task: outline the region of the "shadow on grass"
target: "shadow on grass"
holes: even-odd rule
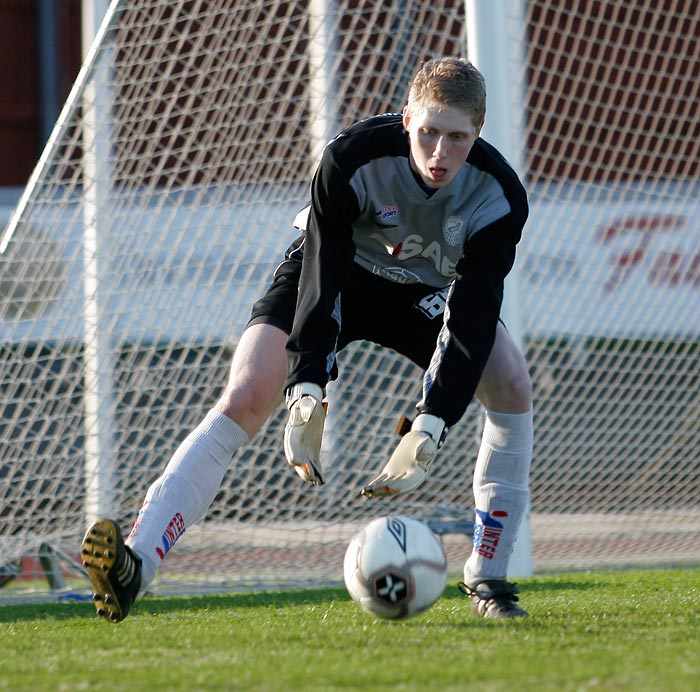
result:
[[[598,588],[602,585],[594,579],[584,581],[579,579],[574,581],[570,580],[562,579],[554,581],[547,581],[517,582],[521,593],[539,593],[572,590],[573,591],[583,591]],[[609,587],[610,583],[605,586]]]
[[[154,615],[195,609],[202,610],[210,610],[240,608],[258,608],[265,607],[280,608],[303,605],[315,605],[350,599],[344,588],[332,588],[297,591],[241,593],[223,595],[156,597],[147,596],[140,600],[133,606],[132,615],[147,612]],[[52,603],[12,604],[3,605],[0,609],[0,623],[33,620],[56,620],[80,618],[91,619],[97,617],[91,601]]]
[[[132,615],[145,614],[155,615],[193,610],[217,610],[251,608],[280,608],[309,605],[318,605],[351,600],[344,587],[302,590],[238,593],[223,595],[148,597],[138,600],[132,611]],[[91,601],[70,601],[55,603],[7,604],[0,607],[0,623],[34,620],[94,619],[96,615]],[[568,580],[564,579],[525,580],[518,583],[521,594],[587,590],[601,587],[600,582],[593,578],[589,579]],[[458,589],[455,582],[449,581],[441,598],[448,601],[465,601],[465,597]]]

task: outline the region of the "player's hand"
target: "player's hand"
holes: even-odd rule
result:
[[[414,421],[409,432],[404,435],[388,462],[377,477],[361,490],[361,495],[369,498],[395,495],[411,491],[420,486],[428,475],[428,469],[444,439],[445,423],[441,418],[428,414],[419,414]]]
[[[290,414],[284,430],[284,451],[288,462],[303,480],[318,485],[324,484],[320,459],[320,455],[325,419],[325,409],[322,402],[323,394],[321,386],[310,383],[301,383],[290,387],[286,393],[286,401]]]

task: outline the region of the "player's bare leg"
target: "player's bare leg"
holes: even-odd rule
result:
[[[252,438],[264,423],[275,408],[282,402],[287,369],[286,345],[288,336],[283,330],[269,324],[255,324],[245,330],[233,357],[227,387],[216,405],[217,409],[233,420]]]
[[[202,517],[215,497],[234,453],[256,433],[281,400],[286,374],[286,332],[273,326],[258,323],[245,330],[234,354],[226,388],[216,405],[182,443],[171,459],[163,474],[148,490],[145,502],[134,527],[126,542],[143,560],[143,587],[150,583],[162,560],[183,531]]]
[[[473,549],[465,565],[463,590],[470,596],[473,612],[481,617],[494,618],[522,616],[527,613],[517,605],[517,588],[506,581],[508,565],[516,537],[529,500],[529,472],[532,455],[533,440],[532,387],[524,358],[505,328],[499,323],[494,346],[476,393],[487,412],[482,440],[475,467],[473,484],[476,514]]]
[[[139,563],[139,594],[143,592],[153,579],[164,557],[183,532],[202,517],[215,497],[234,453],[248,442],[282,400],[286,371],[286,332],[272,325],[256,324],[244,331],[234,355],[226,388],[216,405],[178,447],[162,474],[148,489],[142,508],[123,549]],[[115,562],[102,560],[90,573],[94,592],[105,592],[105,572],[117,574],[119,557]],[[88,529],[85,541],[98,539],[107,526],[111,529],[116,525],[110,520],[101,520]],[[132,597],[126,607],[118,603],[115,618],[108,611],[107,620],[120,621],[134,602]],[[119,588],[113,587],[106,598],[119,600]],[[101,545],[95,549],[102,555],[104,551]],[[91,550],[91,545],[84,543],[84,549]],[[99,611],[103,604],[95,601]]]
[[[476,397],[486,409],[507,414],[521,414],[530,413],[532,406],[532,384],[524,356],[504,326],[498,322],[494,345],[476,391]]]

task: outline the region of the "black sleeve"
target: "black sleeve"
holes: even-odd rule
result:
[[[349,182],[348,175],[336,162],[333,149],[330,145],[326,150],[311,185],[311,207],[304,239],[303,258],[296,312],[293,327],[287,344],[288,372],[286,387],[302,382],[312,382],[325,388],[334,364],[336,345],[340,327],[339,308],[339,293],[352,265],[355,249],[352,237],[352,222],[359,214],[359,205]]]
[[[504,279],[511,269],[515,259],[515,250],[527,213],[526,208],[511,213],[479,231],[465,245],[465,252],[457,266],[457,275],[448,298],[444,325],[429,369],[425,376],[423,401],[419,404],[419,411],[436,415],[444,419],[448,427],[454,425],[463,415],[472,399],[493,346],[504,292]]]

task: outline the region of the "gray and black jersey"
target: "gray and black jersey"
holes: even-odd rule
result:
[[[287,387],[300,382],[314,382],[325,388],[333,368],[341,325],[343,300],[351,297],[358,267],[410,292],[419,286],[447,290],[447,304],[424,383],[424,395],[418,409],[442,417],[449,427],[462,416],[473,396],[493,344],[503,296],[504,279],[513,265],[516,247],[528,214],[527,195],[517,176],[499,152],[482,139],[477,139],[460,171],[444,188],[427,190],[410,166],[408,137],[398,113],[367,118],[344,131],[327,145],[311,185],[311,195],[302,237],[287,254],[303,258],[295,318],[288,343],[289,369]],[[408,331],[402,338],[412,339]]]

